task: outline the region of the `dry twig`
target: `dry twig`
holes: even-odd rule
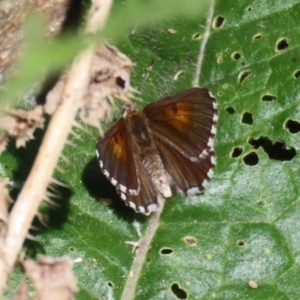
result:
[[[65,86],[62,94],[61,101],[52,119],[32,169],[24,186],[9,217],[7,231],[1,236],[0,269],[0,290],[2,291],[5,286],[7,275],[11,272],[32,221],[45,194],[48,185],[51,180],[52,174],[68,136],[89,82],[89,72],[93,56],[93,46],[79,56],[71,67],[67,77]],[[90,32],[102,27],[109,13],[112,1],[100,0],[95,0],[92,6],[87,25],[87,31]]]

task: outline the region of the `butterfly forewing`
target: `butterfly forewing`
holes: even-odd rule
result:
[[[99,139],[96,147],[99,164],[102,171],[121,192],[135,195],[139,193],[139,184],[136,171],[136,168],[132,146],[132,138],[123,118],[117,122],[105,133],[104,137]]]
[[[194,161],[205,158],[213,148],[212,140],[216,130],[215,125],[217,118],[217,111],[215,99],[209,93],[207,89],[201,88],[192,88],[168,97],[161,99],[146,106],[143,111],[149,121],[149,125],[155,138],[169,144],[185,156]]]

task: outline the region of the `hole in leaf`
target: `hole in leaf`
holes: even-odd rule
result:
[[[290,119],[285,123],[285,127],[290,133],[294,134],[299,132],[300,130],[300,123],[296,121]]]
[[[280,39],[277,43],[276,47],[278,51],[281,51],[287,48],[288,48],[289,45],[287,39],[285,38],[281,38],[283,39]]]
[[[114,284],[112,282],[108,282],[108,286],[112,288],[114,288]]]
[[[232,158],[236,158],[240,156],[243,152],[243,149],[240,147],[234,147],[232,151],[231,156]]]
[[[237,245],[240,247],[244,246],[245,244],[243,240],[239,240],[238,242],[237,240]]]
[[[251,146],[256,149],[257,149],[261,146],[266,153],[267,153],[269,158],[272,159],[282,161],[288,161],[292,160],[295,156],[296,155],[296,151],[294,147],[286,148],[285,142],[278,141],[272,142],[269,138],[265,137],[259,137],[258,139],[250,138],[248,141]]]
[[[72,247],[69,248],[70,251],[74,251],[74,248]]]
[[[264,202],[263,201],[259,201],[258,203],[257,201],[257,205],[261,207],[265,206],[264,205]]]
[[[277,99],[277,97],[273,95],[263,95],[261,98],[262,101],[273,101]]]
[[[251,71],[249,70],[245,70],[241,72],[238,76],[238,82],[241,83],[248,77],[251,75]]]
[[[257,164],[259,160],[257,154],[254,152],[250,152],[250,153],[244,156],[243,159],[243,160],[246,165],[253,166]]]
[[[226,107],[226,111],[230,114],[234,114],[235,112],[234,108],[232,107]]]
[[[220,28],[224,23],[224,19],[225,21],[224,17],[220,16],[218,16],[214,19],[213,26],[215,28]]]
[[[231,59],[238,60],[241,58],[241,54],[237,52],[234,52],[231,57],[233,58]]]
[[[164,248],[160,250],[160,254],[164,255],[168,255],[174,252],[173,251],[173,250],[169,248]]]
[[[248,125],[252,125],[253,123],[253,118],[252,113],[246,112],[244,113],[243,113],[241,122]]]
[[[193,246],[197,244],[195,243],[197,243],[195,238],[191,236],[187,236],[186,238],[185,236],[185,242],[190,245]]]
[[[200,40],[201,38],[201,34],[198,32],[194,33],[192,36],[192,40]]]
[[[259,40],[262,36],[261,33],[259,33],[253,36],[254,41],[255,40]]]
[[[182,289],[181,289],[177,283],[175,283],[171,286],[171,290],[178,299],[186,299],[187,297],[187,293]]]
[[[252,11],[252,7],[250,5],[247,9],[247,11]]]
[[[224,93],[220,91],[219,93],[218,91],[218,96],[222,96],[223,94]]]
[[[300,70],[298,70],[293,73],[294,78],[298,79],[300,76]]]

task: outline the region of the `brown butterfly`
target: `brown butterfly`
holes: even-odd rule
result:
[[[179,193],[185,195],[192,195],[203,191],[213,173],[213,167],[217,164],[213,147],[218,115],[216,100],[206,88],[191,88],[159,100],[147,105],[141,112],[129,104],[124,105],[123,116],[98,140],[96,151],[101,170],[113,184],[124,201],[138,213],[148,214],[156,210],[160,202],[172,195],[171,189],[173,185]]]

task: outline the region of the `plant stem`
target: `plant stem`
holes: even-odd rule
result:
[[[2,233],[0,240],[1,249],[0,256],[0,292],[4,289],[7,277],[12,270],[18,254],[21,249],[33,219],[37,212],[39,206],[45,195],[47,187],[51,179],[55,167],[62,151],[75,118],[79,107],[88,86],[90,75],[90,67],[94,52],[92,46],[76,59],[69,71],[60,103],[55,113],[52,118],[33,166],[21,192],[10,214],[8,222],[7,231]],[[86,31],[91,32],[102,27],[110,11],[112,0],[95,0],[92,5],[87,24]]]

